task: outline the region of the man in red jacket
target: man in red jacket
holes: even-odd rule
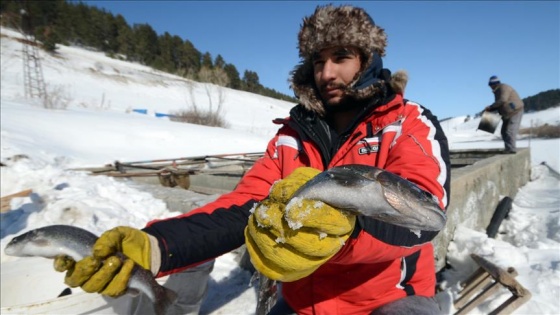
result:
[[[143,230],[120,227],[105,232],[96,243],[93,256],[83,260],[103,260],[119,249],[130,258],[121,265],[86,269],[82,260],[56,269],[69,270],[65,282],[72,286],[81,286],[84,290],[114,296],[123,294],[134,262],[152,271],[156,277],[170,274],[204,263],[246,243],[254,266],[267,276],[282,282],[282,297],[268,314],[439,314],[439,309],[433,298],[435,291],[435,267],[432,241],[437,231],[415,231],[361,215],[347,215],[323,204],[303,223],[301,229],[277,236],[265,226],[285,226],[289,214],[303,214],[304,209],[296,205],[288,214],[286,203],[293,192],[315,174],[333,167],[349,164],[363,164],[377,167],[405,178],[435,196],[441,209],[447,208],[450,191],[450,166],[447,140],[435,116],[420,104],[402,99],[407,78],[403,71],[392,76],[389,70],[383,69],[381,57],[385,55],[386,34],[363,9],[350,6],[327,6],[319,6],[312,15],[304,19],[298,38],[301,63],[292,71],[291,86],[300,102],[292,109],[288,118],[275,120],[281,127],[269,144],[264,155],[242,179],[235,190],[198,209],[174,218],[150,222]]]

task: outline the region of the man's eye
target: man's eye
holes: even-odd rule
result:
[[[322,60],[314,60],[313,63],[314,66],[318,66],[324,64],[324,61]]]
[[[351,58],[351,56],[347,55],[339,55],[335,57],[335,61],[338,63],[343,62]]]

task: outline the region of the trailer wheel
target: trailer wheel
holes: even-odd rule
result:
[[[508,215],[512,207],[513,200],[509,197],[506,196],[501,200],[497,206],[489,224],[486,232],[489,237],[494,238],[496,235],[502,222]]]

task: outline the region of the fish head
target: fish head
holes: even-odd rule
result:
[[[396,222],[389,222],[397,225],[406,226],[410,228],[420,230],[439,231],[445,226],[446,220],[446,216],[440,207],[438,199],[432,194],[422,189],[415,184],[395,174],[385,171],[378,174],[376,179],[382,187],[383,195],[388,204],[399,214],[392,217]],[[406,221],[398,222],[405,217]]]
[[[7,245],[4,251],[6,255],[13,256],[22,257],[37,256],[36,252],[41,252],[45,248],[51,246],[51,243],[49,239],[45,237],[45,233],[40,230],[33,230],[18,236],[14,237]]]
[[[51,225],[29,231],[13,238],[7,245],[4,251],[7,255],[21,257],[38,256],[46,258],[53,258],[60,255],[66,255],[71,257],[75,260],[79,260],[88,255],[91,255],[91,249],[97,239],[96,235],[87,230],[73,226],[67,225]]]

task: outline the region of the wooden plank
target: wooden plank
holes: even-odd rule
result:
[[[487,273],[485,272],[476,278],[461,291],[461,295],[454,303],[454,307],[457,309],[462,309],[464,305],[466,305],[470,298],[479,292],[485,287],[493,281],[492,277]]]
[[[2,213],[6,212],[10,210],[11,206],[10,204],[12,199],[18,197],[25,197],[29,196],[32,192],[32,189],[26,189],[13,194],[8,195],[0,198],[0,212]]]
[[[499,283],[495,282],[494,282],[483,290],[482,292],[469,302],[458,310],[454,315],[462,315],[467,314],[473,310],[475,308],[500,289],[500,287]]]
[[[530,293],[522,297],[512,296],[506,301],[493,311],[488,314],[489,315],[508,315],[512,313],[531,298],[531,294]]]
[[[517,281],[511,274],[500,268],[487,260],[475,254],[471,254],[471,258],[477,262],[479,266],[483,268],[497,281],[506,287],[516,296],[522,297],[526,295],[530,295],[530,292],[522,286]]]
[[[506,287],[513,295],[488,315],[509,315],[527,301],[531,298],[531,293],[522,286],[515,278],[518,274],[514,267],[509,267],[506,271],[483,258],[475,254],[471,254],[471,257],[480,267],[465,281],[461,283],[464,287],[458,299],[454,301],[454,306],[457,311],[454,315],[465,315],[469,313],[483,302],[499,291],[500,285]]]

